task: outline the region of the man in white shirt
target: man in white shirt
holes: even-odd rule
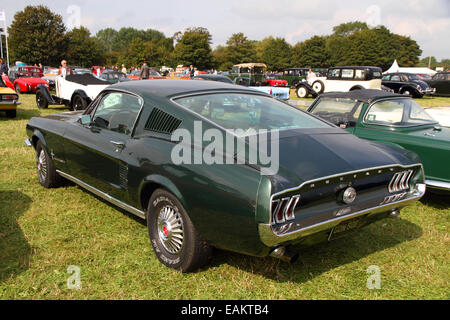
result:
[[[62,75],[65,79],[67,75],[73,75],[73,70],[67,66],[67,64],[66,60],[62,60],[61,62],[61,66],[59,68],[58,75]]]

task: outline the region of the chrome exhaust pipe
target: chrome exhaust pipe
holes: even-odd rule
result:
[[[297,253],[293,253],[288,250],[284,246],[280,246],[278,247],[277,247],[271,251],[270,256],[291,264],[295,263],[298,259],[299,258],[299,254]]]
[[[391,211],[390,216],[394,218],[399,218],[400,214],[400,210],[399,209],[395,209]]]

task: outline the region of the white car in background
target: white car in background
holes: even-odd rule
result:
[[[55,77],[55,94],[51,96],[49,89],[44,86],[39,86],[39,89],[36,93],[36,101],[38,108],[46,108],[50,105],[57,104],[63,104],[69,107],[70,110],[82,110],[86,109],[90,102],[94,100],[100,92],[111,84],[94,76],[91,74],[86,73],[82,74],[67,75],[65,78],[61,75]]]
[[[381,90],[382,69],[378,67],[366,66],[341,66],[337,67],[329,68],[328,72],[326,77],[308,77],[306,81],[300,82],[296,87],[296,93],[299,98],[306,98],[309,94],[316,96],[325,92],[346,92],[361,89],[377,89]]]

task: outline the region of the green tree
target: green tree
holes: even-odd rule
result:
[[[109,53],[113,52],[113,48],[118,32],[115,30],[111,28],[107,28],[99,31],[97,33],[95,37],[98,44],[102,51],[106,53],[106,52]]]
[[[232,63],[227,61],[226,52],[227,48],[226,46],[218,45],[213,51],[212,53],[213,57],[213,66],[219,70],[229,70]]]
[[[44,65],[51,65],[56,66],[66,56],[67,46],[67,39],[65,35],[66,29],[61,16],[52,12],[45,6],[40,5],[38,6],[28,6],[22,11],[17,12],[14,16],[12,23],[8,29],[9,37],[8,39],[11,58],[11,62],[18,60],[28,63],[41,63]]]
[[[396,58],[400,66],[414,66],[419,62],[418,58],[422,52],[416,42],[408,37],[397,35],[392,33],[384,26],[374,28],[360,31],[353,34],[349,38],[351,44],[345,56],[345,60],[346,64],[355,65],[369,65],[378,66],[385,70],[389,68]]]
[[[292,49],[291,45],[286,42],[284,38],[274,38],[270,36],[262,40],[258,45],[258,52],[259,60],[267,65],[268,70],[277,71],[282,70],[292,65],[292,55],[291,53]]]
[[[146,58],[146,43],[140,38],[134,38],[130,45],[127,49],[123,51],[118,60],[120,64],[124,64],[128,67],[133,66],[140,66]]]
[[[187,28],[183,34],[177,33],[173,36],[177,41],[174,50],[174,58],[178,65],[179,64],[187,65],[192,64],[200,70],[212,68],[213,63],[213,59],[211,47],[211,36],[209,32],[206,28],[199,27],[197,28]]]
[[[128,67],[133,66],[140,66],[145,60],[151,66],[158,67],[164,65],[172,65],[172,59],[173,43],[171,38],[168,38],[157,41],[145,41],[140,38],[134,38],[127,49],[122,52],[118,59],[119,64],[124,64]]]
[[[444,69],[444,70],[448,70],[450,67],[450,59],[443,59],[439,62],[438,66],[441,67],[445,68]]]
[[[333,66],[341,66],[347,64],[347,57],[349,49],[351,46],[351,41],[349,37],[332,35],[326,39],[326,51],[329,57],[328,65]]]
[[[330,61],[329,54],[326,49],[326,45],[327,37],[321,36],[315,36],[301,43],[297,43],[294,47],[292,51],[293,53],[293,57],[292,61],[295,66],[300,67],[309,67],[313,68],[328,67],[330,66]]]
[[[398,56],[397,60],[399,65],[407,67],[413,67],[419,62],[419,58],[422,53],[422,51],[416,41],[411,39],[412,38],[399,35],[394,35],[395,39],[398,43],[400,47],[398,51]]]
[[[134,39],[139,38],[145,42],[150,41],[158,41],[166,38],[165,37],[164,34],[159,31],[151,29],[145,30],[140,30],[130,27],[126,28],[124,27],[119,30],[113,40],[112,51],[117,51],[122,52],[128,48],[131,44]]]
[[[358,32],[369,29],[368,25],[365,22],[355,21],[354,22],[350,22],[341,24],[333,28],[333,34],[334,36],[343,37],[347,37],[357,32]]]
[[[253,62],[255,59],[256,53],[253,41],[248,40],[248,38],[242,33],[235,33],[227,40],[225,49],[224,50],[224,60],[221,66],[221,68],[226,70],[231,69],[233,65],[241,63]]]
[[[69,64],[73,65],[77,65],[85,67],[89,67],[97,64],[100,60],[100,52],[98,48],[97,44],[94,38],[90,36],[90,32],[86,27],[81,26],[80,28],[75,28],[71,31],[67,33],[68,47],[66,58]]]

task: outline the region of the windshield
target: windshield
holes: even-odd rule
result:
[[[312,113],[336,125],[343,126],[355,126],[358,118],[359,118],[363,104],[359,101],[353,99],[343,98],[320,98],[319,101],[311,112]]]
[[[177,99],[176,102],[196,113],[210,120],[223,128],[233,130],[240,129],[244,130],[244,136],[247,135],[245,132],[264,129],[273,130],[277,129],[282,130],[304,128],[318,128],[329,127],[329,125],[293,107],[278,101],[272,98],[258,95],[248,94],[223,93],[221,94],[212,94],[181,98]]]
[[[376,103],[370,108],[365,118],[365,122],[373,124],[401,126],[406,127],[411,126],[433,124],[438,123],[431,116],[411,99],[395,99],[391,100],[387,100]]]

